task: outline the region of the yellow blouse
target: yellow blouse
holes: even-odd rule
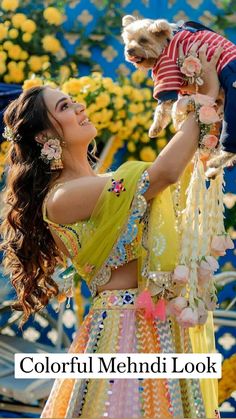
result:
[[[97,286],[103,285],[109,282],[111,275],[111,270],[115,269],[139,257],[141,250],[143,231],[145,224],[145,214],[148,204],[143,196],[150,184],[147,169],[140,176],[130,210],[130,214],[128,220],[122,229],[118,240],[113,247],[109,256],[97,274],[88,285],[93,297],[97,294]],[[73,265],[76,268],[80,255],[80,250],[83,246],[83,241],[87,235],[93,235],[95,227],[91,219],[66,224],[56,223],[48,219],[46,209],[46,204],[50,193],[63,183],[58,183],[51,188],[44,199],[42,207],[43,219],[60,238],[68,250]],[[111,191],[113,187],[112,180],[112,171],[105,174],[111,176],[111,187],[107,190]],[[90,269],[89,264],[87,269]]]

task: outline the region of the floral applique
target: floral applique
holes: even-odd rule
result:
[[[124,179],[123,178],[121,179],[116,181],[115,179],[112,179],[112,187],[108,189],[108,191],[113,192],[119,197],[120,196],[120,192],[122,191],[126,191],[126,190],[123,184]]]

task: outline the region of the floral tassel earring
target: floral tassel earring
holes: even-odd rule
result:
[[[49,163],[50,165],[50,169],[53,171],[61,169],[63,169],[63,163],[61,157],[62,153],[62,149],[61,144],[59,139],[55,138],[49,138],[44,144],[41,151],[41,157],[45,163]],[[62,144],[64,145],[67,143],[63,142]]]

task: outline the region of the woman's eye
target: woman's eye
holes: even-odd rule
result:
[[[68,108],[68,103],[64,103],[61,108],[61,110],[64,110]]]

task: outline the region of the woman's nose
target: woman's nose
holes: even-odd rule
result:
[[[85,110],[85,108],[86,108],[84,104],[79,103],[75,103],[74,102],[73,107],[76,113],[79,113]]]

